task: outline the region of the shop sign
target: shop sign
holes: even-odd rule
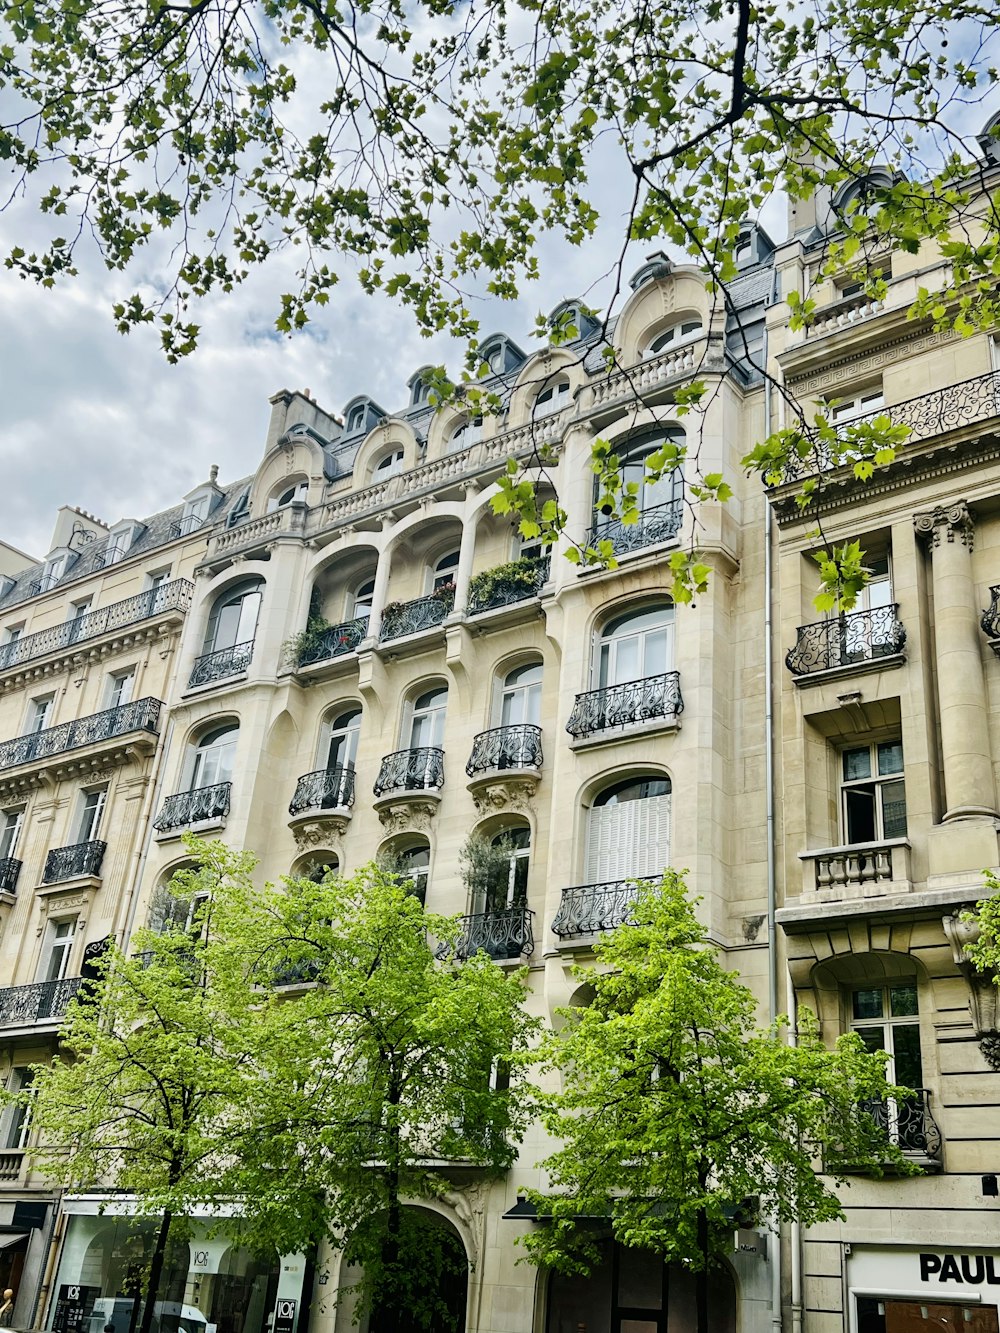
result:
[[[276,1303],[273,1333],[294,1333],[295,1316],[297,1303],[295,1299],[285,1298],[279,1298]]]
[[[1000,1286],[1000,1262],[995,1255],[973,1254],[943,1254],[930,1252],[919,1254],[920,1282],[943,1284],[947,1283]]]
[[[53,1323],[54,1333],[81,1333],[92,1312],[95,1303],[101,1291],[101,1287],[75,1284],[60,1284]]]

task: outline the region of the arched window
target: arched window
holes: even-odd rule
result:
[[[679,466],[654,482],[645,483],[647,458],[661,449],[666,439],[678,444],[683,443],[683,432],[671,431],[629,445],[622,453],[621,473],[623,484],[635,483],[638,487],[636,500],[638,508],[644,513],[649,510],[667,504],[679,504],[683,496],[683,474]]]
[[[339,874],[340,865],[338,857],[333,852],[324,852],[310,862],[304,872],[304,876],[314,883],[322,884],[329,874]]]
[[[431,572],[432,591],[453,585],[455,580],[455,574],[460,558],[459,551],[455,550],[447,553],[438,559]]]
[[[412,708],[409,729],[409,748],[414,749],[426,747],[442,748],[448,693],[447,687],[437,687],[422,694],[415,699]]]
[[[570,383],[568,377],[562,376],[546,384],[535,398],[533,409],[533,415],[536,419],[558,412],[569,402],[570,390]]]
[[[234,757],[239,731],[238,724],[229,722],[208,731],[193,746],[189,762],[188,790],[196,790],[232,781]]]
[[[395,855],[396,871],[401,881],[405,881],[404,887],[425,905],[429,874],[430,852],[429,842],[421,841],[411,845],[400,851]]]
[[[662,674],[672,669],[674,610],[672,603],[659,602],[619,615],[607,623],[600,633],[596,644],[592,680],[593,688],[601,689]]]
[[[254,578],[233,586],[221,594],[215,603],[209,618],[203,649],[204,654],[217,652],[238,645],[253,644],[262,598],[263,578]]]
[[[592,884],[614,882],[633,877],[660,875],[669,863],[670,841],[671,787],[669,778],[657,775],[628,778],[600,791],[588,813],[585,854],[585,880]]]
[[[272,512],[285,507],[295,502],[304,502],[307,496],[309,483],[307,479],[302,479],[284,487],[269,498],[267,504],[267,512]]]
[[[352,408],[348,415],[345,428],[345,433],[349,434],[360,430],[365,422],[366,412],[364,404],[359,404]]]
[[[394,449],[382,456],[375,466],[373,472],[376,480],[384,480],[399,473],[403,470],[404,456],[404,451],[401,447]]]
[[[349,618],[356,619],[369,619],[373,601],[375,582],[374,578],[368,578],[359,586],[353,595],[350,610]]]
[[[676,323],[662,332],[653,339],[643,353],[644,358],[655,356],[685,342],[692,340],[703,332],[703,324],[699,318],[695,318]]]
[[[538,725],[540,716],[542,663],[531,663],[516,668],[505,675],[499,694],[499,725],[504,727],[528,724]]]
[[[328,770],[339,769],[352,770],[355,764],[362,711],[359,707],[354,707],[338,714],[328,722],[322,748],[321,761]]]
[[[481,415],[473,418],[467,418],[462,421],[453,429],[448,438],[445,451],[452,453],[475,444],[481,439],[483,419]]]

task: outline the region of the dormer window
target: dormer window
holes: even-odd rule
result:
[[[38,587],[38,592],[45,592],[55,586],[65,573],[68,559],[68,552],[49,557],[44,564]]]
[[[734,252],[734,261],[738,266],[749,262],[753,257],[753,241],[751,233],[743,233],[738,238]]]
[[[431,387],[430,383],[424,378],[425,374],[429,376],[434,373],[431,367],[424,367],[413,375],[407,384],[410,390],[410,407],[419,407],[429,402]]]
[[[226,524],[227,528],[235,527],[249,517],[250,511],[250,490],[248,486],[239,496],[226,518]]]
[[[644,357],[652,357],[699,336],[703,330],[701,319],[690,319],[673,325],[655,337],[643,354]]]
[[[403,470],[404,458],[404,450],[399,447],[385,454],[375,465],[374,474],[378,480],[383,480],[396,475]]]
[[[502,376],[518,368],[526,359],[525,354],[505,335],[495,335],[482,343],[478,350],[479,357],[486,364],[493,375]]]
[[[554,381],[550,381],[538,394],[535,400],[533,414],[537,418],[544,417],[559,411],[569,402],[570,384],[568,377],[561,377]]]
[[[129,551],[142,531],[142,525],[133,521],[116,524],[110,532],[103,562],[105,567],[112,565],[123,559]]]
[[[267,512],[274,512],[296,502],[304,503],[307,497],[309,484],[305,478],[290,485],[283,487],[280,492],[271,496],[267,504]]]
[[[211,499],[209,493],[203,493],[186,501],[183,512],[178,524],[178,535],[186,535],[199,529],[205,522],[208,516]]]
[[[473,418],[467,418],[460,422],[452,431],[447,442],[447,453],[455,452],[479,442],[482,435],[483,419],[481,415]]]
[[[363,405],[359,405],[353,409],[347,418],[346,425],[346,430],[351,433],[361,430],[364,424],[364,418],[365,414]]]
[[[352,399],[344,409],[345,421],[344,433],[349,436],[360,433],[366,433],[382,422],[386,416],[386,412],[367,396]]]
[[[0,577],[0,599],[3,599],[14,588],[16,581],[12,576],[4,575]]]

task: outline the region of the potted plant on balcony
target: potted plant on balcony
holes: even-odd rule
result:
[[[476,575],[470,581],[469,598],[470,607],[482,610],[516,601],[525,600],[537,593],[541,583],[541,572],[544,567],[544,558],[526,557],[491,568]]]

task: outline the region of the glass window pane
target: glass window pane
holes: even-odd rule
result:
[[[877,837],[875,815],[875,788],[871,785],[861,787],[847,788],[844,793],[845,811],[845,841],[849,845],[873,842]]]
[[[884,742],[877,745],[878,759],[878,773],[883,776],[903,772],[903,756],[901,742]]]
[[[861,1027],[852,1029],[861,1039],[866,1049],[870,1052],[875,1052],[885,1050],[885,1030],[882,1025]]]
[[[883,1017],[883,991],[879,988],[854,991],[852,995],[852,1011],[854,1019],[874,1019]]]
[[[618,1247],[618,1278],[616,1301],[617,1306],[647,1311],[657,1311],[662,1309],[663,1289],[663,1262],[657,1256],[646,1250],[624,1247]],[[640,1327],[645,1327],[645,1321],[638,1321]],[[656,1326],[654,1322],[649,1326],[655,1330]],[[623,1329],[627,1321],[623,1321]]]
[[[626,639],[618,641],[613,672],[609,684],[617,684],[640,679],[643,675],[640,663],[640,640],[637,635]]]
[[[893,1017],[917,1015],[918,1011],[917,990],[915,983],[910,985],[896,986],[891,987],[889,991],[890,1011]]]
[[[883,834],[885,838],[905,837],[907,831],[905,785],[901,780],[883,784],[881,789]]]
[[[913,1088],[922,1087],[922,1065],[920,1047],[919,1024],[901,1024],[891,1028],[895,1061],[895,1080],[902,1085]]]
[[[862,749],[845,750],[843,754],[843,773],[845,781],[867,778],[871,776],[871,756],[869,746]]]

